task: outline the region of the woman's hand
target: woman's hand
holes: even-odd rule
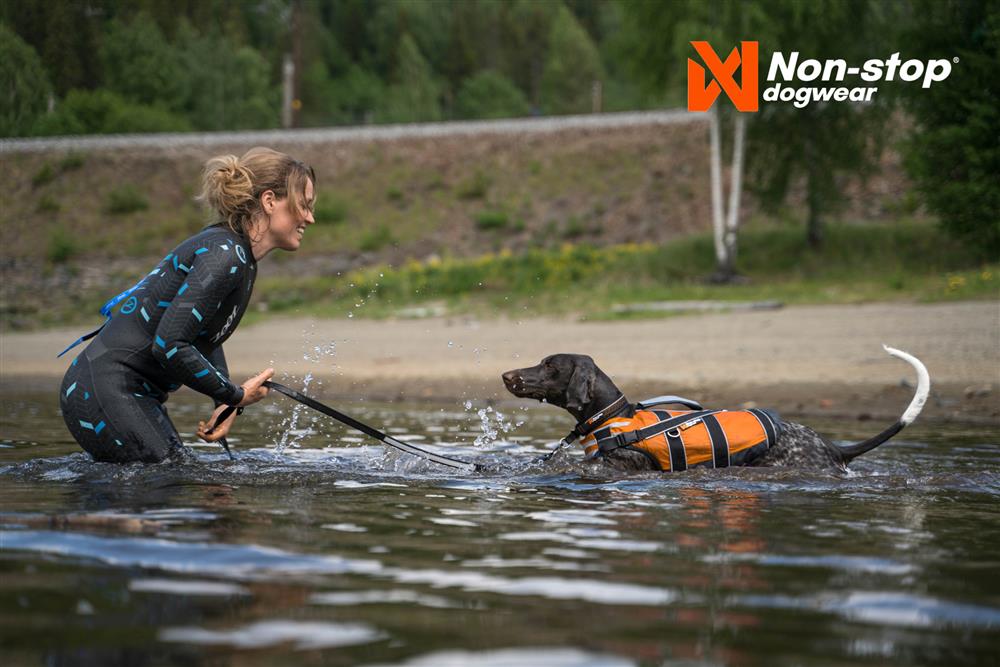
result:
[[[216,442],[226,436],[235,420],[238,412],[234,411],[221,423],[217,423],[220,416],[229,406],[223,404],[216,408],[209,422],[199,421],[197,433],[198,437],[207,442]],[[262,400],[270,390],[262,385],[274,375],[274,368],[269,368],[243,383],[244,399],[235,407],[244,407]]]
[[[243,399],[236,407],[245,407],[253,404],[263,399],[268,394],[269,388],[262,386],[264,382],[272,378],[274,374],[274,368],[268,368],[259,374],[249,379],[243,383],[244,395]]]
[[[199,421],[196,435],[206,442],[216,442],[226,436],[234,422],[237,415],[235,409],[221,424],[217,424],[219,417],[229,406],[224,404],[217,407],[209,421]],[[211,430],[211,434],[208,434],[207,430]]]

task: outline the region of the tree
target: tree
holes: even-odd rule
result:
[[[45,112],[48,98],[51,88],[40,58],[33,48],[5,26],[0,23],[0,136],[23,136],[29,133],[37,118]]]
[[[839,207],[843,200],[841,188],[844,179],[868,174],[876,167],[883,145],[884,128],[890,108],[884,93],[871,104],[835,103],[813,103],[801,109],[787,103],[763,104],[752,125],[748,141],[750,186],[764,206],[773,209],[783,204],[795,183],[804,183],[807,214],[806,237],[811,247],[818,247],[822,244],[825,216]],[[768,39],[761,43],[760,63],[770,62],[772,51],[800,52],[803,58],[841,59],[849,63],[862,62],[871,55],[871,47],[886,30],[878,11],[880,7],[867,0],[816,0],[807,4],[794,0],[769,0],[767,8],[770,25]]]
[[[104,71],[106,87],[134,102],[149,105],[159,105],[171,110],[180,110],[190,94],[185,85],[188,81],[180,52],[170,46],[157,24],[146,13],[140,13],[127,23],[117,19],[112,21],[100,50]],[[211,61],[199,63],[199,67],[210,67]]]
[[[53,113],[41,116],[34,126],[32,132],[38,135],[60,135],[153,132],[177,132],[192,131],[192,127],[185,118],[159,107],[134,103],[109,90],[101,89],[95,91],[71,90]]]
[[[553,21],[561,6],[554,2],[536,2],[532,0],[515,0],[502,4],[499,18],[502,42],[505,46],[502,54],[503,62],[501,68],[521,90],[527,91],[530,103],[534,109],[540,109],[541,105],[542,74],[545,64],[544,55],[547,51]]]
[[[192,131],[192,127],[185,118],[159,107],[134,103],[109,90],[101,89],[95,91],[71,90],[53,113],[40,117],[31,131],[38,135],[62,135],[85,134],[169,132]]]
[[[436,121],[441,119],[440,88],[429,65],[421,53],[415,41],[409,34],[405,34],[400,42],[398,59],[394,75],[394,83],[389,87],[378,115],[380,120],[386,122],[417,122]]]
[[[479,118],[508,118],[528,115],[529,105],[523,93],[508,79],[501,74],[491,70],[484,70],[465,80],[460,88],[456,102],[456,107],[459,117],[472,119]]]
[[[731,48],[750,35],[766,34],[766,15],[758,4],[721,1],[681,0],[664,5],[636,0],[626,5],[627,15],[636,38],[630,48],[631,58],[638,75],[653,87],[678,86],[685,78],[687,59],[695,57],[690,42],[695,39],[707,41],[718,49],[720,57],[725,59]],[[712,216],[717,269],[711,280],[719,282],[733,282],[736,278],[735,264],[737,247],[747,113],[733,112],[733,153],[728,207],[724,203],[721,157],[723,140],[721,129],[721,107],[731,108],[724,95],[719,95],[709,113],[709,139]]]
[[[256,129],[276,127],[279,120],[279,101],[276,88],[271,84],[268,64],[256,50],[249,46],[241,46],[222,35],[200,35],[185,21],[179,28],[174,48],[179,56],[182,74],[178,87],[184,91],[183,110],[193,126],[201,130]]]
[[[542,77],[542,102],[546,112],[560,114],[589,112],[592,108],[592,94],[594,83],[603,80],[604,74],[598,51],[587,33],[568,9],[560,7],[552,24],[548,46],[548,52]]]
[[[981,248],[986,256],[995,260],[1000,252],[1000,95],[1000,3],[995,0],[952,0],[948,2],[919,2],[915,6],[916,27],[903,36],[923,58],[957,58],[949,78],[928,88],[912,88],[906,101],[918,124],[906,148],[906,165],[929,208],[939,216],[943,227],[953,235]]]

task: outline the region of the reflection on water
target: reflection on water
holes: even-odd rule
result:
[[[572,454],[541,465],[536,456],[566,432],[570,419],[551,408],[355,404],[338,407],[421,447],[487,465],[488,474],[460,474],[380,446],[321,417],[276,400],[246,412],[231,440],[236,462],[214,446],[196,445],[200,463],[156,466],[95,464],[65,434],[53,396],[4,394],[0,414],[0,609],[3,664],[151,664],[174,663],[551,666],[817,664],[843,663],[990,664],[1000,644],[1000,595],[995,550],[1000,541],[1000,433],[995,429],[918,426],[857,462],[849,474],[749,469],[626,476],[580,464]],[[878,428],[867,422],[813,424],[836,439],[859,440]],[[181,397],[170,412],[182,429],[202,418],[203,403]]]

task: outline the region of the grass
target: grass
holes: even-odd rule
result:
[[[477,170],[474,175],[461,183],[456,190],[456,195],[458,199],[463,200],[485,199],[493,180],[487,174],[480,170]]]
[[[113,215],[123,215],[148,209],[148,202],[146,198],[135,186],[126,184],[119,187],[109,192],[106,201],[106,211]]]
[[[66,262],[73,256],[79,252],[79,247],[74,236],[60,225],[55,227],[51,232],[48,239],[47,250],[47,256],[49,261],[54,264],[61,264]]]
[[[61,205],[59,203],[52,195],[46,194],[40,198],[36,207],[36,211],[40,213],[56,213],[61,209]]]
[[[387,225],[380,225],[364,233],[360,240],[358,246],[361,251],[368,252],[375,252],[395,241],[393,234]]]
[[[475,218],[476,226],[482,230],[498,230],[507,227],[508,223],[508,216],[505,212],[497,210],[485,210],[476,214]]]
[[[449,314],[466,313],[486,317],[512,317],[570,315],[591,321],[663,318],[677,315],[663,312],[613,312],[614,304],[687,299],[731,301],[777,300],[789,304],[834,304],[899,301],[930,302],[1000,298],[1000,264],[952,241],[931,224],[902,223],[889,226],[840,225],[829,228],[826,248],[814,252],[804,245],[801,228],[750,227],[741,233],[738,267],[749,283],[727,286],[708,284],[704,279],[714,268],[711,235],[686,236],[666,245],[632,244],[600,248],[572,243],[553,249],[535,249],[518,254],[502,251],[473,258],[442,257],[395,266],[372,266],[340,276],[274,276],[263,270],[255,288],[254,305],[245,322],[281,315],[329,317],[394,317],[404,308],[432,303],[445,305]],[[30,303],[12,305],[21,327],[63,325],[92,321],[95,310],[115,291],[103,287],[39,309]],[[74,237],[57,227],[47,240],[47,259],[55,265],[83,252]],[[381,226],[379,243],[393,242],[389,227]]]
[[[52,182],[56,176],[56,171],[51,164],[45,163],[33,176],[31,180],[33,188],[37,188]]]
[[[368,304],[358,315],[378,317],[391,315],[400,308],[432,300],[446,300],[451,311],[540,315],[575,313],[587,319],[621,319],[667,315],[612,312],[612,304],[664,300],[705,299],[726,301],[777,300],[790,304],[851,303],[886,301],[936,301],[1000,297],[1000,265],[949,239],[930,224],[902,223],[890,226],[837,225],[829,228],[825,248],[816,251],[805,246],[801,229],[780,227],[748,229],[741,234],[738,268],[748,283],[728,286],[708,284],[704,278],[714,270],[712,237],[704,234],[685,237],[667,245],[631,244],[598,248],[583,244],[568,244],[554,250],[534,249],[518,255],[503,251],[466,259],[444,258],[421,262],[411,261],[399,267],[378,266],[355,271],[336,279],[320,277],[262,279],[258,284],[260,298],[268,302],[269,312],[288,310],[318,315],[344,313],[362,298]]]
[[[315,219],[317,223],[336,224],[346,220],[349,213],[349,207],[347,202],[336,195],[325,192],[322,196],[318,197],[314,214]]]

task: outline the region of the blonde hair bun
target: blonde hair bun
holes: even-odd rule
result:
[[[210,159],[206,162],[203,173],[203,189],[199,198],[223,218],[228,220],[243,209],[254,198],[253,187],[253,173],[241,163],[236,155],[221,155]]]

